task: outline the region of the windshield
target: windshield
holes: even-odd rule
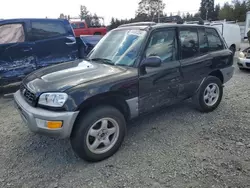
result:
[[[146,36],[147,32],[142,30],[113,30],[106,34],[95,47],[88,57],[89,60],[106,62],[115,65],[119,65],[132,66],[134,63],[136,59],[140,49],[142,43]]]

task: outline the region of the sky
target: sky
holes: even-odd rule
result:
[[[0,5],[0,19],[19,18],[46,18],[44,17],[53,18],[58,18],[61,13],[75,17],[79,15],[79,10],[80,5],[85,5],[91,13],[97,13],[98,16],[104,17],[105,25],[109,23],[112,17],[121,19],[134,17],[137,7],[139,0],[38,0],[4,0]],[[166,4],[165,12],[168,13],[172,12],[177,14],[178,11],[184,12],[188,11],[191,13],[197,12],[199,8],[201,0],[163,0]],[[221,3],[221,6],[227,0],[215,0],[215,4]]]

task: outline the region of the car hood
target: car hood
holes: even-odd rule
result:
[[[84,83],[93,81],[97,79],[103,79],[106,77],[113,76],[120,73],[124,72],[128,69],[121,67],[115,66],[99,63],[90,62],[85,60],[76,60],[76,61],[64,63],[40,69],[27,76],[23,81],[23,83],[31,92],[38,93],[52,91],[64,91],[70,88]]]

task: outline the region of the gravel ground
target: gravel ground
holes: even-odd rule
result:
[[[59,140],[33,134],[26,128],[14,107],[12,99],[0,99],[0,143],[0,187],[25,187],[35,188],[44,187],[48,188],[65,187],[84,187],[108,187],[113,188],[128,187],[135,188],[140,187],[144,188],[148,187],[161,188],[169,187],[178,188],[192,188],[196,187],[209,188],[241,188],[250,187],[250,102],[249,98],[250,90],[250,71],[241,72],[236,68],[234,78],[226,84],[222,103],[216,111],[208,114],[203,114],[196,111],[188,101],[161,110],[151,115],[140,119],[130,124],[128,134],[120,150],[112,157],[102,162],[91,164],[77,158],[71,148],[68,140]]]

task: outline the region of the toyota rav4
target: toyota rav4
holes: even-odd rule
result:
[[[126,131],[126,124],[132,119],[155,110],[161,107],[171,105],[179,101],[191,98],[198,109],[203,112],[210,112],[216,109],[222,100],[223,90],[223,85],[231,79],[234,73],[233,62],[233,56],[219,32],[215,28],[202,25],[172,24],[138,23],[134,24],[123,25],[107,33],[93,49],[85,60],[77,60],[56,65],[38,70],[25,77],[20,88],[14,95],[16,106],[23,120],[33,132],[64,138],[69,138],[73,149],[80,158],[89,161],[101,161],[116,153],[123,142]]]

